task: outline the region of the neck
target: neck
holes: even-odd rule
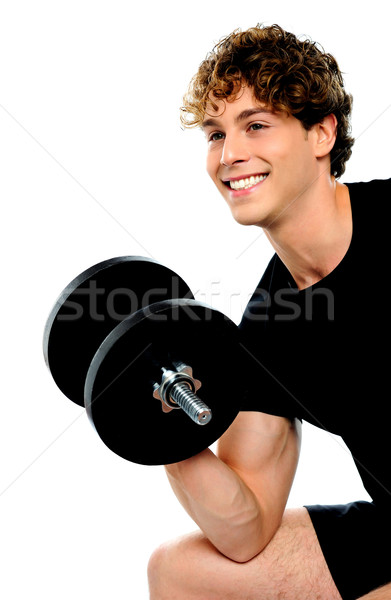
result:
[[[352,222],[349,192],[347,187],[339,183],[332,177],[319,182],[312,188],[310,193],[301,197],[288,208],[281,219],[276,219],[270,227],[266,227],[264,231],[276,252],[290,272],[300,290],[312,285],[327,275],[335,268],[345,255],[350,244],[352,233]]]

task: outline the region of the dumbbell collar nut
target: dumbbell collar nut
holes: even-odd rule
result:
[[[155,383],[153,387],[153,397],[170,407],[176,409],[181,407],[172,398],[170,393],[174,385],[178,383],[184,384],[188,386],[192,392],[196,393],[201,388],[201,382],[193,377],[192,368],[184,363],[175,363],[176,372],[168,369],[162,368],[163,374],[161,383]]]

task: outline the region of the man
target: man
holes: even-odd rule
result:
[[[389,600],[391,596],[391,557],[388,550],[391,532],[391,479],[389,440],[388,362],[378,336],[389,333],[388,298],[384,288],[388,257],[388,205],[391,189],[389,180],[344,185],[336,180],[342,175],[354,141],[348,132],[351,103],[335,59],[309,40],[301,41],[277,26],[258,26],[245,32],[236,31],[218,44],[201,65],[184,99],[183,120],[186,126],[202,126],[208,143],[207,171],[240,224],[261,226],[276,251],[242,319],[243,350],[258,376],[248,383],[249,390],[237,419],[219,441],[217,455],[208,450],[188,460],[165,467],[173,490],[200,530],[160,547],[150,559],[149,572],[151,600],[315,600]],[[342,436],[350,449],[365,486],[374,501],[285,509],[299,455],[302,419]]]

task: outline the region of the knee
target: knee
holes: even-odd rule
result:
[[[150,598],[150,600],[173,600],[178,597],[179,599],[178,580],[175,576],[177,561],[175,548],[175,544],[167,542],[159,546],[152,554],[149,560],[147,570]]]
[[[195,577],[194,566],[198,561],[199,555],[204,550],[203,545],[209,544],[203,536],[199,534],[191,534],[160,545],[152,554],[149,560],[147,571],[150,596],[150,600],[183,600],[183,598],[190,600],[200,597],[198,587],[199,578]]]
[[[167,579],[165,576],[166,553],[166,549],[164,545],[157,548],[152,554],[148,563],[147,572],[150,596],[150,600],[153,600],[158,598],[162,600],[167,596],[161,595],[164,593],[163,586],[167,583]]]

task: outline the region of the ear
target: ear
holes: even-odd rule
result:
[[[337,120],[334,114],[330,114],[323,119],[320,123],[314,125],[312,129],[314,134],[315,155],[318,159],[328,155],[331,151],[334,145],[336,138],[337,124]]]

